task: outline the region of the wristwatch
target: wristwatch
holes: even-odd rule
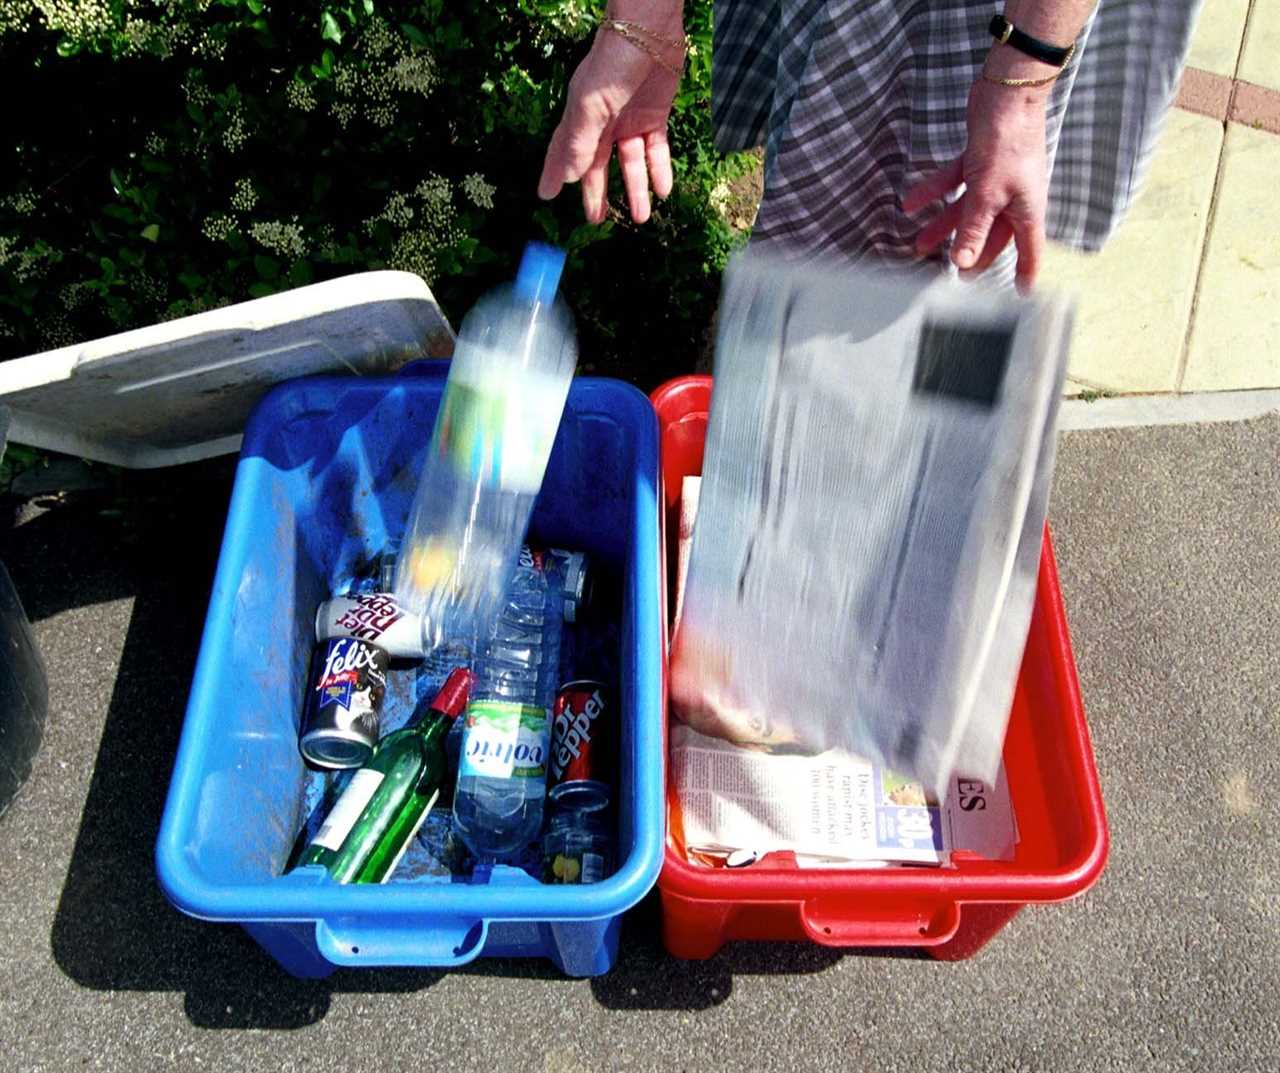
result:
[[[1060,68],[1065,67],[1075,50],[1075,43],[1065,47],[1051,45],[1027,34],[1017,28],[1004,15],[998,14],[993,17],[989,26],[990,33],[1002,44],[1007,44],[1021,52],[1041,62]]]

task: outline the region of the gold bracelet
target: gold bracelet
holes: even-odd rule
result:
[[[984,70],[981,74],[982,80],[994,84],[1009,87],[1037,87],[1046,85],[1055,81],[1061,72],[1056,73],[1043,79],[1007,79],[989,75]]]
[[[691,41],[687,35],[682,35],[678,38],[662,35],[637,22],[609,17],[603,18],[602,23],[624,31],[628,30],[636,32],[659,44],[684,50],[689,48]]]
[[[1070,47],[1061,67],[1048,77],[1037,79],[1008,79],[989,75],[985,70],[985,63],[981,75],[983,80],[993,84],[1011,87],[1037,87],[1047,85],[1055,81],[1066,69],[1074,55],[1076,46],[1074,42]],[[1003,40],[998,43],[1003,44]]]
[[[637,24],[624,20],[606,18],[601,21],[601,27],[614,32],[642,51],[661,67],[678,78],[683,75],[683,52],[688,48],[686,37],[683,42],[663,37]],[[682,59],[681,66],[677,66],[664,59],[650,43],[649,38],[670,47],[682,49]]]

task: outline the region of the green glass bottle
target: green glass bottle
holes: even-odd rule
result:
[[[453,719],[465,708],[471,681],[470,671],[460,667],[451,674],[426,711],[407,726],[384,737],[367,763],[359,769],[294,867],[320,864],[340,883],[377,883],[388,879],[437,798],[446,775],[445,739]]]

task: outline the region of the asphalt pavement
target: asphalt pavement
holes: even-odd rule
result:
[[[303,1071],[405,1069],[536,1071],[745,1069],[765,1071],[1274,1070],[1280,1049],[1280,806],[1280,417],[1245,422],[1066,433],[1051,516],[1081,680],[1112,830],[1111,860],[1097,887],[1071,904],[1028,908],[970,962],[939,963],[913,956],[848,954],[806,945],[736,944],[706,963],[676,962],[663,954],[652,900],[628,917],[619,966],[599,980],[563,980],[543,962],[484,961],[457,971],[342,971],[321,982],[290,979],[236,927],[191,921],[169,907],[154,881],[153,850],[201,629],[229,487],[226,464],[134,478],[113,502],[26,508],[0,536],[0,548],[35,626],[51,677],[48,734],[29,784],[0,823],[0,1035],[6,1042],[0,1068],[25,1071],[198,1069]]]

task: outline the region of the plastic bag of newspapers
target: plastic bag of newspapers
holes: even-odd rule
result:
[[[1055,447],[1055,423],[1068,350],[1071,311],[1065,299],[1000,293],[944,277],[824,264],[797,267],[752,250],[735,259],[725,276],[702,486],[680,622],[674,638],[671,683],[676,714],[701,733],[778,750],[815,753],[836,747],[875,760],[942,794],[953,773],[994,780],[1032,609]]]

